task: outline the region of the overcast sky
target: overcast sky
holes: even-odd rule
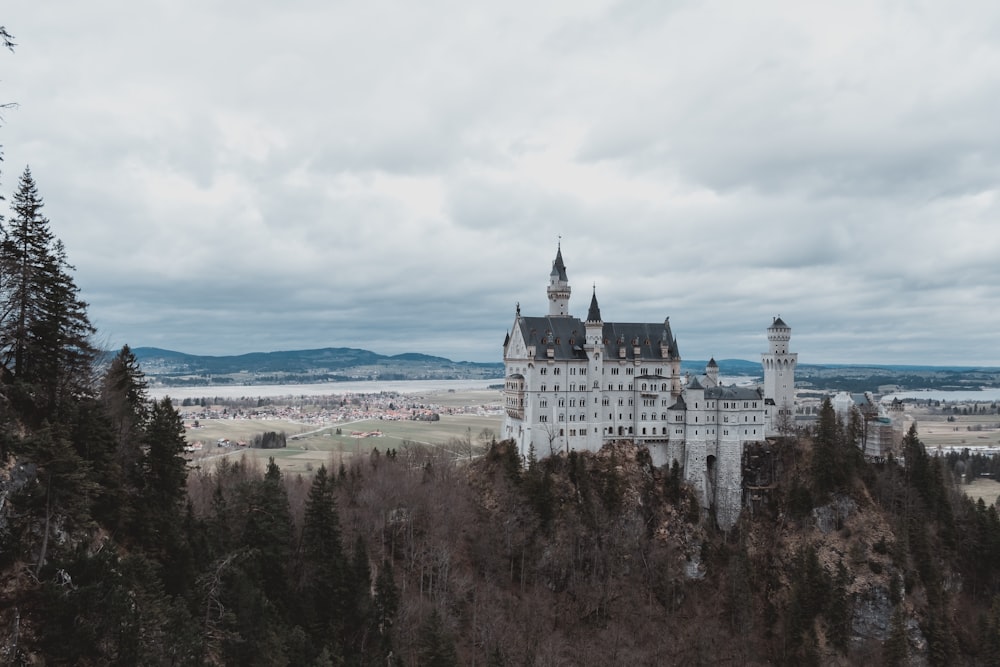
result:
[[[684,359],[758,358],[774,315],[787,321],[800,362],[1000,365],[1000,2],[768,1],[379,2],[224,0],[5,0],[0,21],[17,40],[16,53],[0,52],[0,101],[20,105],[3,113],[1,190],[9,199],[25,166],[30,164],[55,234],[63,240],[104,345],[153,346],[213,356],[346,345],[383,353],[420,352],[459,360],[498,361],[518,301],[526,315],[547,314],[546,287],[559,236],[573,291],[571,313],[585,318],[593,285],[606,321],[660,321],[669,316]]]

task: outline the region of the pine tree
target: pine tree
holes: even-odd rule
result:
[[[395,622],[400,600],[399,590],[396,586],[391,561],[384,559],[375,580],[374,610],[374,620],[380,639],[380,646],[383,656],[388,656],[392,651],[392,628]]]
[[[418,663],[423,667],[455,667],[459,664],[453,639],[447,630],[438,611],[435,608],[421,628],[421,634],[418,641],[419,657]]]
[[[129,346],[125,344],[111,362],[101,384],[101,399],[109,415],[116,443],[116,455],[117,461],[130,484],[137,486],[141,477],[142,447],[143,433],[149,417],[149,399],[146,391],[147,383],[136,358]]]
[[[161,563],[167,593],[175,594],[184,590],[191,577],[190,549],[184,540],[184,503],[187,473],[186,462],[182,455],[185,442],[183,421],[168,397],[153,403],[144,440],[148,449],[143,462],[143,485],[140,498],[141,511],[135,518],[132,533],[139,536],[140,543],[152,557]]]
[[[812,474],[814,487],[821,496],[844,486],[848,478],[845,468],[846,460],[844,449],[843,434],[837,419],[836,413],[828,396],[823,402],[820,410],[816,433],[813,439],[812,464]]]
[[[311,485],[305,507],[302,541],[302,554],[303,576],[300,583],[304,600],[307,622],[313,638],[319,646],[327,646],[339,656],[342,652],[342,632],[344,625],[344,602],[347,597],[345,578],[347,569],[343,549],[333,481],[329,477],[325,466],[320,466]]]
[[[65,434],[53,429],[44,429],[33,435],[23,443],[21,452],[23,459],[36,465],[38,485],[32,488],[29,503],[41,533],[35,570],[36,577],[48,560],[50,541],[56,528],[55,523],[59,520],[61,529],[70,530],[84,526],[90,521],[90,505],[96,486],[89,477],[89,466],[79,456]]]
[[[0,359],[11,396],[24,419],[36,426],[53,417],[64,403],[88,391],[91,384],[91,366],[96,353],[90,341],[93,331],[86,312],[86,304],[80,299],[62,243],[53,236],[48,221],[41,212],[44,205],[30,171],[26,167],[12,202],[12,215],[0,246]]]

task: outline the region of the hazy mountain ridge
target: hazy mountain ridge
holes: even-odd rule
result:
[[[141,346],[132,350],[146,375],[152,380],[168,384],[183,384],[195,382],[234,383],[312,382],[369,379],[452,379],[499,378],[503,376],[503,363],[485,363],[458,361],[417,353],[404,353],[396,355],[382,355],[368,350],[353,348],[326,348],[306,350],[282,351],[225,356],[192,355],[177,351]]]
[[[442,357],[413,352],[394,355],[384,355],[364,349],[342,347],[253,353],[225,356],[195,355],[153,347],[142,347],[132,350],[146,374],[152,381],[167,384],[254,384],[359,380],[498,379],[504,376],[503,363],[456,361]],[[865,391],[893,385],[905,390],[926,389],[976,389],[982,387],[1000,387],[1000,369],[988,367],[951,367],[922,365],[820,364],[800,364],[796,370],[796,382],[802,389]],[[762,378],[761,362],[740,359],[717,360],[722,376]],[[684,360],[681,366],[682,372],[697,375],[704,372],[707,360]]]

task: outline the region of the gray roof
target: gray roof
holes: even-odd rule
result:
[[[706,390],[705,397],[720,400],[761,400],[763,396],[759,388],[741,387],[733,385],[727,386],[717,386]]]
[[[718,368],[718,364],[717,363],[714,359],[714,357],[712,357],[707,364],[708,369],[709,368]]]
[[[680,359],[676,338],[672,335],[668,320],[663,323],[620,323],[602,322],[603,353],[605,358],[626,359],[665,360],[661,351],[661,342],[668,347],[668,358]],[[535,358],[563,360],[582,359],[586,357],[583,349],[586,333],[585,323],[576,317],[522,317],[515,321],[527,346],[535,346]],[[553,348],[553,357],[548,357],[547,350]],[[624,347],[625,357],[620,357],[620,351]]]
[[[561,253],[561,244],[557,251],[557,255],[555,260],[553,263],[553,268],[550,275],[557,275],[559,280],[566,282],[568,280],[566,272],[566,268]]]
[[[596,288],[592,294],[592,298],[588,313],[587,320],[589,322],[601,322],[601,315],[596,296]]]
[[[779,315],[775,319],[773,323],[769,329],[785,328],[789,328],[787,324],[783,322]]]
[[[698,380],[697,377],[692,377],[690,381],[689,381],[687,385],[687,389],[699,390],[703,390],[704,388]]]

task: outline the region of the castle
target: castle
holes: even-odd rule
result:
[[[778,317],[767,330],[771,350],[762,355],[763,387],[726,386],[720,383],[717,364],[712,358],[701,376],[681,377],[681,356],[668,318],[661,323],[615,323],[602,320],[595,287],[585,321],[570,315],[569,304],[571,291],[560,246],[553,264],[548,287],[549,315],[524,317],[517,306],[514,323],[503,344],[505,372],[505,417],[501,436],[515,441],[523,458],[532,450],[540,458],[572,450],[597,452],[606,441],[629,440],[647,448],[656,466],[680,464],[685,480],[695,488],[704,508],[714,510],[718,524],[726,530],[736,523],[742,506],[742,458],[744,443],[760,441],[786,427],[793,417],[796,353],[787,352],[791,329]]]

